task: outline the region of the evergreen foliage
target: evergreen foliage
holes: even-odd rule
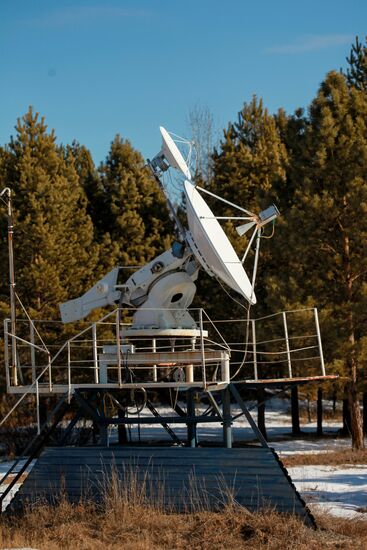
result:
[[[292,167],[289,172],[293,188],[293,203],[288,210],[284,230],[278,237],[279,262],[278,271],[273,274],[272,286],[282,298],[283,305],[292,303],[292,295],[296,297],[296,302],[319,307],[323,312],[323,327],[324,341],[329,342],[328,350],[333,358],[333,370],[350,377],[349,399],[352,410],[352,432],[354,445],[359,448],[363,445],[359,427],[360,423],[357,395],[357,380],[366,356],[365,348],[367,261],[365,245],[367,234],[367,182],[366,177],[367,155],[367,95],[356,87],[349,88],[345,76],[331,71],[327,76],[310,108],[308,124],[301,124],[295,136],[297,155],[290,158]],[[281,265],[286,265],[290,275],[288,279],[281,271]]]
[[[98,209],[94,214],[94,222],[97,232],[97,237],[103,249],[103,262],[106,266],[117,265],[142,265],[169,247],[173,230],[164,198],[148,168],[144,165],[144,161],[140,153],[133,149],[129,142],[116,135],[106,160],[100,167],[100,186],[94,197],[98,205]]]
[[[357,37],[347,60],[349,66],[345,74],[332,72],[326,76],[308,110],[299,109],[291,116],[281,110],[275,115],[269,114],[261,99],[254,97],[242,107],[237,121],[228,125],[218,148],[214,149],[212,161],[197,174],[197,182],[221,197],[257,213],[274,202],[282,215],[277,219],[274,240],[262,242],[256,292],[259,304],[250,312],[257,317],[270,312],[307,306],[317,306],[320,311],[325,354],[334,373],[349,377],[348,396],[351,409],[353,444],[357,449],[363,447],[357,392],[363,388],[363,371],[367,356],[366,312],[367,304],[367,44],[362,44]],[[87,148],[75,141],[70,145],[58,146],[54,132],[48,130],[44,120],[31,109],[17,122],[15,137],[0,149],[0,188],[11,187],[14,207],[16,279],[17,290],[32,317],[59,319],[58,304],[82,294],[115,265],[142,265],[168,248],[174,232],[163,195],[139,152],[118,135],[113,140],[107,158],[97,169]],[[236,301],[230,300],[218,283],[202,272],[199,278],[196,305],[205,307],[212,318],[245,318],[247,304],[227,288]],[[0,230],[0,258],[3,269],[0,275],[0,314],[8,315],[7,225],[5,207],[1,203]],[[245,250],[252,231],[240,238],[234,229],[241,221],[223,222],[224,228],[240,257]],[[218,200],[208,199],[216,216],[241,215]],[[231,341],[245,341],[241,326],[237,333],[224,334]],[[210,134],[209,121],[203,119],[205,137]],[[245,266],[251,279],[251,254]],[[272,228],[266,227],[262,237],[268,237]],[[199,124],[201,118],[196,114],[195,124]]]
[[[91,218],[94,229],[98,225],[101,189],[100,175],[93,161],[90,151],[83,145],[74,140],[71,145],[67,145],[65,149],[65,156],[73,159],[75,169],[79,178],[79,184],[84,191],[87,199],[87,212]]]
[[[35,317],[58,318],[57,304],[68,299],[80,295],[90,284],[98,257],[98,250],[93,241],[93,225],[86,211],[87,203],[86,197],[80,185],[72,156],[57,145],[54,131],[48,132],[44,119],[31,109],[18,122],[16,128],[17,133],[2,152],[1,170],[4,184],[12,189],[13,199],[15,234],[14,243],[15,249],[16,287],[26,306]],[[6,299],[8,292],[6,281],[8,271],[4,270],[1,275],[2,279],[2,300]],[[2,260],[4,266],[7,251],[2,246]]]
[[[255,212],[267,207],[273,202],[278,202],[278,193],[285,184],[287,160],[287,153],[274,117],[264,108],[262,100],[253,97],[252,101],[244,106],[238,115],[238,122],[230,124],[224,134],[219,149],[213,152],[213,167],[214,175],[209,187],[211,191],[228,200]],[[207,277],[204,284],[199,281],[199,289],[203,302],[214,318],[245,317],[247,312],[237,304],[242,298],[235,296],[235,301],[229,300],[216,281],[209,281]],[[271,247],[267,246],[267,241],[263,241],[257,281],[256,293],[259,303],[254,310],[258,316],[262,314],[261,308],[266,292],[266,269],[261,269],[271,261]],[[234,228],[244,222],[238,221],[224,223],[225,230],[240,257],[244,254],[252,231],[240,238]],[[222,216],[238,216],[242,214],[218,200],[212,200],[211,205],[215,214]],[[251,278],[252,258],[250,254],[245,264]],[[243,298],[242,305],[248,308]],[[269,234],[269,228],[265,231]]]
[[[367,91],[367,45],[363,45],[359,40],[357,35],[355,42],[352,46],[350,54],[346,59],[349,65],[346,73],[348,84],[360,90]]]

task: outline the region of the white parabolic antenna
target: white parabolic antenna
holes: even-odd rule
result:
[[[166,159],[170,166],[182,172],[187,179],[191,181],[191,173],[187,165],[187,164],[178,148],[173,139],[164,127],[160,126],[160,130],[162,137],[163,142],[162,144],[161,153]]]
[[[205,269],[210,271],[219,278],[231,288],[240,294],[253,306],[256,302],[256,297],[251,283],[244,269],[242,264],[228,238],[210,208],[191,182],[185,180],[184,187],[186,202],[186,208],[189,230],[194,244],[193,249],[194,254]]]

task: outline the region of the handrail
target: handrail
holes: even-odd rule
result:
[[[247,318],[237,318],[233,319],[216,319],[215,321],[207,320],[203,320],[203,324],[209,323],[230,323],[247,322]],[[306,307],[297,309],[285,310],[285,313],[299,313],[303,312],[312,311],[316,308],[313,307]],[[37,319],[32,321],[35,323],[62,324],[62,322],[57,320]],[[252,318],[256,321],[258,321],[282,315],[282,312],[278,312],[257,318]],[[107,314],[96,323],[101,324],[107,317],[115,313],[117,308]],[[91,322],[81,320],[77,323],[87,323],[88,327],[82,330],[89,330]],[[123,310],[131,311],[135,311],[137,308],[128,307],[124,307]],[[189,308],[188,311],[199,311],[201,308]],[[29,321],[26,319],[17,319],[17,323]],[[151,310],[155,310],[158,308],[138,308],[140,309]],[[171,309],[179,311],[179,308],[169,308]],[[128,325],[130,323],[121,323],[123,326],[124,324]],[[113,325],[116,323],[112,322],[109,324]],[[205,312],[206,316],[208,314]]]
[[[53,392],[53,369],[67,369],[67,383],[69,399],[72,393],[73,387],[72,373],[89,366],[94,368],[94,384],[99,384],[99,363],[98,350],[104,345],[111,343],[122,350],[122,345],[120,341],[120,327],[132,324],[121,320],[121,312],[132,310],[136,312],[136,308],[121,308],[117,307],[104,315],[101,319],[90,324],[66,340],[57,350],[52,357],[49,351],[14,334],[21,347],[27,345],[32,349],[47,353],[48,357],[47,365],[38,367],[42,369],[39,375],[32,380],[32,384],[26,387],[24,392],[8,413],[0,422],[1,427],[28,394],[36,392],[37,404],[39,399],[39,382],[48,370],[49,391]],[[277,317],[282,318],[287,320],[287,315],[313,312],[313,318],[308,316],[302,321],[313,322],[313,329],[307,323],[307,330],[314,332],[316,327],[316,334],[305,334],[301,336],[289,336],[288,332],[281,338],[273,338],[268,340],[256,341],[256,349],[250,341],[250,349],[246,349],[250,360],[241,362],[246,366],[256,361],[256,365],[268,365],[288,362],[289,371],[291,374],[291,361],[307,361],[315,359],[320,359],[323,376],[325,369],[322,351],[321,339],[316,308],[306,308],[289,310],[268,315],[250,320],[255,324],[261,321]],[[244,353],[240,343],[228,343],[219,330],[217,324],[224,322],[240,322],[247,323],[249,319],[235,320],[212,320],[203,308],[190,308],[190,311],[197,311],[199,334],[200,346],[202,357],[202,371],[201,382],[206,385],[206,363],[205,349],[213,345],[229,352]],[[286,349],[277,351],[263,351],[260,346],[277,342],[286,342]],[[292,340],[311,339],[316,340],[315,345],[310,345],[293,349],[289,345]],[[97,340],[97,327],[115,327],[112,336],[108,338],[105,334],[101,332],[101,338]],[[123,357],[117,352],[118,368],[117,373],[118,379],[118,384],[122,386],[122,377]],[[319,348],[319,356],[297,358],[297,354],[311,350]],[[219,335],[218,341],[204,336],[204,324],[212,327],[212,335]],[[80,355],[72,356],[74,350],[83,352],[84,348],[93,352],[90,360],[88,351],[86,356]],[[8,330],[8,325],[5,327],[5,343],[12,335]],[[57,360],[67,349],[67,359],[65,365],[65,355],[57,365]],[[267,357],[275,357],[279,360],[267,361]],[[177,349],[187,347],[178,343]],[[265,325],[265,329],[271,330],[271,325]],[[20,369],[31,368],[23,364]],[[25,318],[24,321],[33,323],[35,322]],[[139,352],[150,349],[143,347]],[[155,310],[157,308],[138,308]],[[314,344],[313,340],[305,343]],[[12,386],[10,380],[8,387]],[[264,360],[259,360],[262,355]],[[231,361],[232,365],[238,364]],[[159,348],[156,346],[157,353]]]
[[[236,323],[242,322],[246,323],[247,322],[247,318],[237,318],[235,319],[221,319],[215,320],[215,323],[231,323],[238,322]],[[302,308],[289,310],[285,310],[285,313],[298,313],[302,312],[311,311],[315,309],[314,307],[309,307],[305,308]],[[253,320],[258,321],[270,318],[277,316],[282,315],[283,312],[276,312],[276,313],[256,318],[250,319]],[[204,321],[205,324],[209,321]],[[192,310],[191,307],[190,310]]]
[[[18,336],[14,334],[8,332],[7,334],[12,338],[16,338],[15,339],[24,343],[40,351],[47,353],[49,353],[47,349],[41,347]]]
[[[90,324],[89,326],[84,329],[77,334],[72,337],[65,342],[53,358],[52,358],[51,362],[52,364],[55,360],[61,353],[66,347],[68,343],[73,341],[86,332],[87,332],[92,329]],[[116,309],[102,317],[102,319],[96,323],[94,324],[98,324],[114,314],[115,314],[117,307]]]
[[[38,383],[40,379],[48,369],[50,373],[50,388],[51,386],[51,359],[50,352],[46,349],[42,348],[31,342],[26,341],[15,335],[14,337],[37,349],[42,352],[47,354],[48,358],[47,364],[41,372],[35,379],[29,387],[27,391],[24,393],[0,422],[0,428],[17,408],[24,398],[31,393],[34,386],[36,387],[37,395],[37,401],[38,399]],[[4,320],[4,329],[7,338],[10,334],[7,329],[7,325],[8,319]],[[6,332],[5,330],[6,326]]]
[[[202,311],[205,315],[213,327],[224,343],[224,347],[229,351],[230,351],[230,348],[228,344],[215,325],[207,313],[203,308]],[[203,320],[201,317],[201,324],[203,324]],[[218,345],[220,345],[219,343]]]
[[[50,368],[50,361],[44,368],[39,375],[34,381],[28,388],[28,390],[24,393],[22,395],[19,399],[7,414],[0,422],[0,428],[4,423],[23,400],[27,395],[31,393],[32,388],[37,385],[40,379],[46,371],[46,370]]]

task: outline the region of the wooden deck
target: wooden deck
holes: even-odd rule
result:
[[[113,471],[119,481],[120,490],[128,492],[133,482],[144,488],[148,499],[178,511],[187,512],[202,508],[220,510],[227,503],[233,501],[251,510],[258,510],[265,507],[275,508],[280,512],[298,515],[307,525],[314,526],[314,520],[295,488],[285,469],[272,449],[260,447],[234,448],[136,447],[49,447],[43,452],[12,503],[12,510],[27,502],[35,503],[41,497],[53,502],[62,492],[72,501],[78,501],[81,497],[101,499],[104,491],[108,489]]]
[[[196,389],[204,391],[219,391],[226,388],[230,382],[205,382],[199,380],[194,382],[178,381],[180,382],[169,382],[165,381],[159,382],[147,381],[132,383],[124,383],[120,384],[115,382],[103,383],[77,383],[69,385],[65,383],[53,383],[51,386],[47,383],[38,383],[38,393],[44,395],[64,394],[68,391],[71,395],[75,390],[92,389],[106,390],[111,389],[156,389],[167,388],[185,390],[192,389]],[[309,383],[334,381],[338,379],[339,375],[321,375],[319,376],[299,377],[271,379],[260,379],[256,380],[252,379],[235,380],[233,383],[238,386],[245,386],[251,389],[256,389],[260,387],[267,388],[282,388],[286,386],[303,385]],[[24,385],[10,386],[7,391],[11,394],[36,394],[37,390],[36,385]]]

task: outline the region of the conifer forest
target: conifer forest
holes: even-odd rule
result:
[[[256,291],[258,298],[255,316],[307,306],[318,308],[326,363],[329,372],[340,375],[338,381],[324,386],[324,395],[344,400],[349,410],[353,447],[363,448],[363,415],[359,406],[367,392],[366,372],[367,358],[367,44],[356,39],[348,55],[346,72],[334,70],[326,74],[310,104],[288,114],[280,107],[276,113],[270,113],[261,98],[255,96],[245,101],[218,139],[203,145],[195,176],[201,185],[235,203],[255,211],[276,203],[281,215],[276,221],[274,238],[263,243]],[[115,266],[140,266],[166,250],[174,238],[174,229],[163,196],[139,151],[133,148],[127,136],[113,135],[107,158],[96,166],[86,143],[59,144],[56,129],[50,129],[44,117],[30,106],[26,113],[19,113],[14,132],[7,143],[0,144],[0,188],[9,187],[12,192],[14,215],[14,246],[16,290],[31,318],[59,320],[59,304],[79,296]],[[218,284],[203,273],[199,280],[195,306],[204,307],[212,318],[244,317],[240,306],[229,300]],[[6,206],[0,204],[0,318],[9,317],[9,291]],[[225,229],[237,250],[244,250],[232,222],[225,222]],[[6,396],[4,373],[0,370],[1,411],[8,409],[10,397]],[[206,124],[205,118],[193,116],[192,134]],[[231,215],[225,204],[216,203],[216,215]],[[59,332],[49,337],[63,340]]]

